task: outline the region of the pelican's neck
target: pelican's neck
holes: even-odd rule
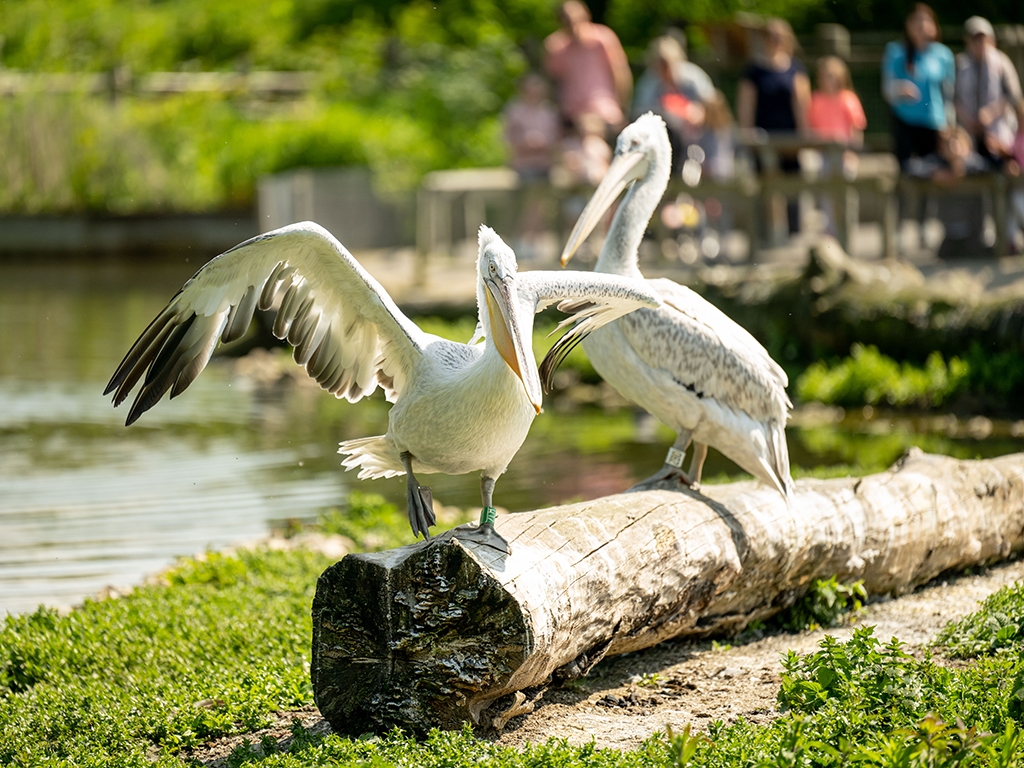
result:
[[[646,176],[633,184],[627,191],[614,217],[595,267],[595,271],[637,278],[643,278],[638,266],[638,251],[649,221],[655,212],[668,184],[671,163],[670,157],[662,158],[660,152],[652,157],[649,171]]]

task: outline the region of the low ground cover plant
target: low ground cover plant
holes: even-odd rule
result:
[[[188,749],[225,735],[253,733],[268,723],[272,714],[312,703],[308,669],[311,599],[317,576],[329,563],[325,557],[299,548],[285,551],[261,549],[183,559],[159,580],[119,599],[91,600],[66,616],[49,609],[7,618],[0,626],[0,765],[27,766],[70,765],[189,766]],[[976,613],[947,627],[930,651],[914,653],[896,639],[877,638],[871,626],[859,627],[845,643],[827,636],[813,654],[789,654],[784,661],[778,703],[782,714],[768,725],[714,722],[701,734],[681,722],[627,752],[574,746],[555,740],[517,750],[476,737],[471,731],[434,733],[422,743],[400,733],[357,739],[308,732],[296,722],[286,744],[255,737],[235,750],[228,765],[293,766],[446,766],[633,768],[637,766],[954,766],[1024,766],[1024,661],[1022,655],[1024,588],[1017,584],[992,595]],[[848,608],[861,598],[852,587],[822,580],[814,601],[833,593],[831,612],[845,599]],[[372,528],[381,524],[380,500],[361,498],[354,519]]]

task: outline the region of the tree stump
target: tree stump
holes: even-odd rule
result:
[[[414,544],[385,552],[351,555],[327,569],[319,579],[313,604],[312,681],[317,706],[337,732],[356,734],[399,726],[420,735],[432,727],[452,729],[466,722],[501,725],[511,715],[530,710],[530,703],[549,683],[581,676],[606,655],[639,650],[669,638],[738,631],[755,619],[765,619],[796,601],[815,578],[862,579],[869,594],[903,593],[949,570],[999,560],[1024,547],[1024,453],[986,461],[961,461],[914,450],[886,472],[858,479],[800,480],[790,507],[776,491],[749,482],[705,487],[702,493],[659,490],[634,492],[556,508],[499,516],[498,527],[513,549],[511,556],[453,539]]]

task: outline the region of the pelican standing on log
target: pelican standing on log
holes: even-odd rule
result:
[[[694,487],[698,486],[709,444],[788,499],[792,488],[785,426],[791,404],[785,390],[788,382],[785,372],[747,331],[690,289],[665,278],[645,281],[664,299],[662,308],[636,311],[591,334],[581,343],[598,373],[626,398],[639,405],[679,434],[661,470],[636,487],[667,480]],[[644,279],[638,267],[638,251],[644,232],[666,189],[671,170],[671,149],[665,125],[661,118],[649,112],[621,131],[609,170],[581,214],[562,252],[563,267],[624,189],[629,189],[614,217],[594,271]],[[692,440],[694,447],[688,473],[682,470],[685,451]]]
[[[576,272],[518,272],[514,253],[490,228],[480,229],[477,292],[479,323],[485,335],[484,344],[459,344],[424,332],[402,313],[382,287],[325,228],[307,221],[257,236],[216,257],[195,274],[135,342],[111,378],[104,394],[114,393],[114,406],[119,405],[146,374],[125,422],[131,425],[169,390],[171,399],[182,393],[205,368],[219,340],[234,341],[246,333],[256,309],[277,309],[272,332],[294,346],[294,359],[326,390],[353,403],[382,387],[392,406],[387,434],[348,441],[339,446],[345,468],[360,467],[359,479],[406,475],[409,520],[414,534],[430,538],[429,529],[435,522],[430,489],[419,484],[413,472],[459,474],[481,469],[482,510],[480,526],[455,535],[509,552],[507,544],[494,529],[493,487],[522,444],[542,402],[541,382],[531,343],[534,313],[554,304],[572,316],[562,323],[571,327],[551,351],[555,356],[598,327],[639,307],[659,307],[659,297],[645,284],[619,277]]]

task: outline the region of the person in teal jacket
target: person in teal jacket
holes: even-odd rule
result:
[[[954,57],[950,49],[938,41],[939,27],[933,10],[925,3],[917,3],[906,18],[904,42],[889,42],[885,50],[882,66],[882,89],[884,97],[892,109],[895,151],[902,169],[911,157],[924,157],[938,153],[939,135],[950,127],[947,108],[951,103],[955,81],[955,66]]]

